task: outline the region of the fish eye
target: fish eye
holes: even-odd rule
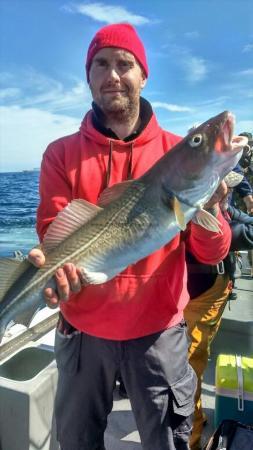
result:
[[[189,140],[189,145],[192,147],[197,147],[202,144],[203,139],[201,134],[194,134]]]

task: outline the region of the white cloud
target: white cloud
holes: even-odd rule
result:
[[[39,107],[39,109],[45,109],[52,112],[63,112],[82,108],[91,104],[91,95],[89,89],[82,80],[76,79],[73,81],[71,86],[67,88],[64,84],[56,80],[36,71],[32,68],[18,71],[14,74],[0,73],[0,80],[4,86],[0,95],[0,101],[4,100],[6,105],[12,106],[19,105],[23,107]]]
[[[230,97],[232,97],[232,93],[236,93],[237,98],[241,100],[236,102],[238,104],[242,104],[243,108],[247,107],[244,102],[252,98],[253,94],[252,82],[253,72],[253,68],[249,67],[248,69],[241,70],[239,71],[231,72],[227,78],[226,82],[219,85],[219,90],[223,92],[229,92]],[[250,114],[252,116],[252,106]]]
[[[245,53],[252,52],[253,50],[253,44],[248,44],[244,46],[243,51]]]
[[[9,98],[16,98],[21,94],[20,89],[16,88],[5,88],[7,89],[2,89],[0,92],[0,100],[5,100]]]
[[[244,79],[243,81],[241,76],[241,79],[237,81],[226,82],[225,84],[220,84],[219,89],[220,92],[224,93],[228,92],[231,99],[232,95],[231,94],[236,92],[237,99],[238,98],[240,98],[240,102],[234,102],[240,104],[244,101],[244,108],[245,106],[245,100],[252,98],[253,91],[252,86],[248,86]]]
[[[225,107],[226,103],[230,100],[231,97],[228,95],[224,95],[210,99],[206,99],[202,100],[198,103],[197,102],[197,107],[201,110],[203,110],[203,108],[214,109]]]
[[[89,3],[83,4],[79,3],[77,4],[72,4],[64,6],[63,9],[68,12],[79,13],[87,16],[97,21],[106,23],[129,22],[134,25],[143,25],[151,22],[149,19],[143,16],[134,14],[129,11],[124,7],[115,5],[110,5],[102,3]]]
[[[54,114],[50,112],[41,110],[37,108],[24,108],[17,106],[10,106],[8,107],[0,107],[0,124],[1,132],[0,139],[2,151],[1,152],[1,171],[5,171],[29,169],[40,166],[42,155],[47,145],[52,141],[64,135],[70,134],[78,130],[80,125],[80,119],[73,118],[66,115]]]
[[[186,58],[180,62],[185,67],[186,75],[187,80],[191,82],[197,82],[201,81],[206,78],[206,76],[208,71],[206,65],[206,63],[204,59],[189,55]]]
[[[154,101],[153,103],[152,101],[152,106],[154,109],[159,108],[161,108],[171,112],[192,112],[193,110],[193,109],[189,107],[166,103],[167,102],[162,102]]]
[[[1,72],[0,75],[0,83],[11,82],[13,79],[13,74],[12,74],[8,72]]]
[[[249,68],[251,69],[248,69],[238,72],[238,75],[241,76],[253,76],[253,68]]]
[[[40,166],[41,156],[48,143],[64,135],[71,134],[79,129],[81,118],[90,107],[91,97],[89,90],[81,80],[71,80],[71,84],[68,88],[62,83],[35,71],[31,68],[24,70],[20,70],[15,73],[0,73],[0,77],[3,87],[0,99],[3,106],[0,106],[0,123],[1,133],[0,138],[1,154],[0,171],[21,170]]]
[[[186,81],[191,82],[189,83],[194,83],[202,81],[207,77],[208,73],[208,68],[207,61],[200,57],[195,56],[189,48],[184,47],[173,44],[166,44],[162,47],[167,50],[167,55],[170,54],[170,60],[172,61],[183,69],[185,76]]]
[[[200,36],[198,31],[190,31],[192,32],[187,32],[183,35],[188,39],[196,39],[200,37],[198,36]]]
[[[55,89],[50,90],[39,95],[26,98],[23,102],[23,106],[29,107],[33,105],[44,106],[51,111],[64,111],[81,107],[86,103],[90,104],[91,102],[90,92],[85,89],[85,84],[81,81],[77,81],[76,84],[69,89],[65,89],[63,85],[61,84]]]

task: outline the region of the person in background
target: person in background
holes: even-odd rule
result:
[[[244,147],[242,156],[238,164],[233,170],[241,176],[241,182],[237,184],[231,192],[228,202],[232,209],[235,208],[243,211],[249,214],[253,214],[253,187],[251,183],[251,176],[249,172],[252,163],[253,151],[253,142],[251,133],[245,132],[239,134],[248,138],[248,144]],[[241,263],[240,258],[240,252],[231,250],[228,257],[230,261],[230,268],[231,290],[229,296],[230,300],[237,300],[237,294],[234,289],[236,286],[236,278],[240,277],[240,267]],[[248,251],[251,267],[252,265],[252,250]],[[251,270],[253,275],[253,267]]]
[[[60,306],[60,315],[56,333],[55,352],[59,373],[55,407],[58,439],[62,450],[103,450],[107,417],[113,406],[113,391],[117,374],[121,374],[129,397],[140,435],[143,450],[187,450],[191,427],[191,415],[194,409],[194,397],[197,379],[188,361],[188,340],[183,312],[188,300],[186,281],[185,246],[204,263],[217,264],[217,255],[223,259],[228,251],[231,238],[230,228],[220,211],[216,198],[207,206],[221,223],[222,233],[209,232],[195,223],[190,224],[187,239],[182,243],[179,234],[168,244],[151,255],[132,265],[108,282],[101,285],[82,286],[78,268],[71,264],[66,264],[56,272],[57,292],[48,287],[45,292],[46,303],[51,307]],[[84,118],[79,132],[51,143],[43,156],[40,181],[40,202],[37,218],[37,229],[41,242],[49,225],[60,211],[74,198],[82,198],[96,204],[101,193],[106,187],[125,180],[139,177],[182,138],[160,128],[149,102],[139,95],[147,82],[148,68],[144,46],[135,29],[130,24],[114,24],[103,27],[96,33],[89,46],[86,61],[86,75],[93,99],[92,108]],[[39,267],[44,263],[45,258],[42,252],[34,249],[30,254],[30,260]]]
[[[253,214],[253,187],[249,171],[252,163],[253,163],[253,143],[252,134],[247,132],[239,133],[239,136],[244,136],[248,138],[248,144],[244,147],[242,156],[237,166],[233,170],[240,174],[244,175],[241,182],[236,186],[233,190],[231,201],[231,205],[244,210],[245,209],[248,214]],[[243,202],[243,205],[240,200],[240,198]]]
[[[241,165],[245,171],[247,180],[250,186],[252,192],[245,196],[240,195],[243,193],[238,192],[237,199],[238,202],[238,196],[243,197],[243,201],[246,206],[246,213],[253,215],[253,138],[252,133],[247,132],[243,132],[240,136],[246,136],[248,139],[248,144],[245,149],[244,156],[244,160]],[[249,262],[251,266],[251,275],[253,278],[253,251],[249,249],[248,254]],[[245,208],[242,208],[244,212],[245,212]],[[238,207],[240,208],[240,203],[239,203]]]
[[[193,423],[193,430],[190,442],[190,446],[191,450],[201,450],[201,437],[204,425],[206,421],[206,417],[202,409],[201,397],[202,381],[204,372],[208,362],[208,358],[210,351],[210,345],[217,333],[220,326],[222,315],[230,295],[231,289],[231,276],[233,276],[234,269],[229,256],[222,260],[216,265],[209,265],[203,264],[189,252],[187,252],[188,288],[191,300],[186,307],[184,313],[188,328],[188,331],[191,342],[189,349],[189,361],[197,375],[198,381],[195,399],[195,409]],[[228,221],[232,231],[232,239],[230,251],[247,250],[253,249],[253,217],[229,205],[228,201],[229,191],[234,188],[241,182],[243,175],[239,174],[235,172],[231,172],[224,180],[223,188],[220,186],[220,204],[223,211],[224,215]]]

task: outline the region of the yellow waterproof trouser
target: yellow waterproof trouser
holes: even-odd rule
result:
[[[227,275],[217,275],[214,285],[208,290],[199,296],[189,302],[184,312],[185,319],[188,326],[188,333],[191,340],[191,344],[189,350],[189,361],[196,373],[198,380],[197,389],[195,399],[195,409],[193,423],[193,430],[190,443],[191,450],[196,450],[200,448],[200,444],[201,436],[205,419],[202,409],[201,400],[201,385],[204,371],[207,365],[210,349],[210,345],[218,330],[221,321],[221,317],[225,307],[229,293],[228,284],[229,279]]]

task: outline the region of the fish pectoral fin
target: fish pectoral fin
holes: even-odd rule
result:
[[[82,199],[75,199],[70,203],[62,210],[58,214],[53,222],[49,226],[45,235],[42,245],[43,250],[46,254],[55,248],[69,236],[78,229],[90,220],[101,211],[102,208],[87,201]]]
[[[101,194],[98,201],[98,205],[102,207],[106,206],[112,202],[113,201],[118,199],[125,191],[128,187],[130,187],[133,182],[133,180],[128,180],[120,183],[115,184],[112,186],[105,189]]]
[[[18,278],[24,273],[31,264],[26,260],[21,261],[17,259],[4,258],[0,258],[0,303],[5,295]]]
[[[82,284],[86,285],[95,284],[102,284],[108,281],[108,277],[105,273],[101,272],[95,272],[89,271],[82,267],[80,267],[81,278]]]
[[[193,221],[195,223],[196,223],[206,229],[213,232],[222,234],[223,233],[220,227],[221,225],[217,218],[207,211],[203,209],[200,209],[195,215]]]
[[[178,227],[183,231],[186,229],[186,225],[185,216],[182,210],[180,201],[174,196],[171,199],[170,197],[169,205],[170,203],[170,207],[174,212],[175,216]]]

